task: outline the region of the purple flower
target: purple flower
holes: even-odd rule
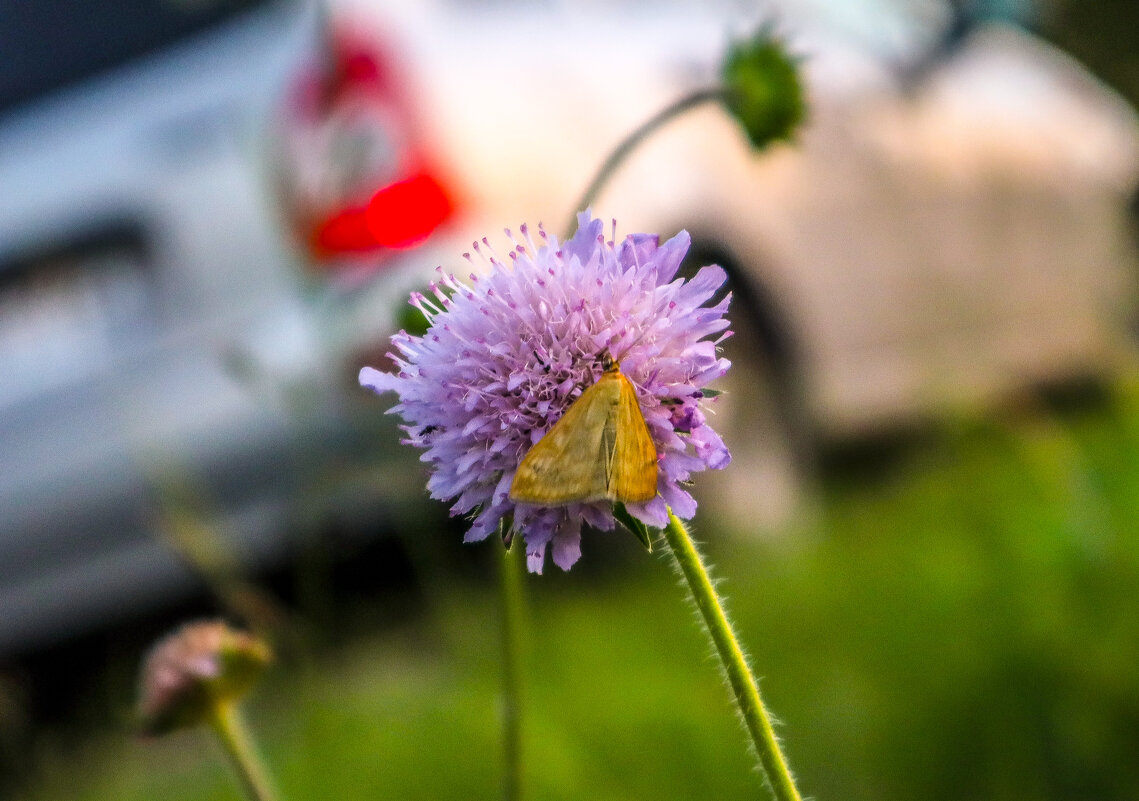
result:
[[[669,507],[681,518],[692,518],[697,504],[682,486],[696,471],[727,466],[731,454],[709,425],[701,408],[712,400],[701,389],[727,371],[730,362],[717,356],[717,344],[729,335],[724,314],[731,296],[706,306],[727,278],[720,266],[705,266],[689,281],[674,278],[691,240],[684,231],[660,246],[656,235],[634,234],[617,243],[605,240],[602,221],[580,213],[578,233],[562,245],[538,226],[537,244],[523,225],[506,263],[496,257],[485,239],[473,247],[490,269],[465,283],[443,273],[430,298],[417,293],[410,300],[431,323],[424,337],[401,332],[393,337],[395,374],[364,367],[359,382],[377,392],[396,391],[400,402],[389,410],[405,418],[406,443],[425,450],[420,459],[431,466],[427,487],[432,497],[453,502],[450,513],[474,516],[465,541],[480,541],[496,531],[505,517],[525,539],[529,570],[541,573],[547,546],[552,546],[554,564],[566,570],[579,558],[581,523],[609,531],[615,524],[611,503],[596,502],[546,508],[511,501],[508,494],[516,470],[524,455],[561,416],[582,391],[599,380],[609,355],[619,362],[621,372],[631,380],[659,457],[658,495],[648,502],[627,504],[627,512],[651,527],[666,526]]]

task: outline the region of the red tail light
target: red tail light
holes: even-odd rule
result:
[[[422,242],[437,227],[451,216],[453,209],[449,196],[436,178],[425,172],[392,184],[382,189],[373,196],[366,212],[368,227],[379,246],[396,248],[407,248]]]
[[[437,178],[426,172],[421,172],[381,188],[365,206],[356,206],[335,212],[316,227],[313,245],[318,254],[330,256],[340,253],[366,253],[384,248],[407,249],[422,243],[434,230],[452,216],[454,209],[451,199]]]
[[[416,129],[406,91],[375,42],[342,28],[332,36],[330,63],[298,85],[290,111],[291,128],[286,137],[292,159],[288,202],[300,233],[316,262],[326,267],[349,260],[357,270],[365,259],[382,265],[385,252],[411,248],[421,243],[456,212],[453,197],[438,172],[424,166],[430,162]]]

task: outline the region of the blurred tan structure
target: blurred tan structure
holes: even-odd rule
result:
[[[1125,206],[1139,179],[1139,123],[1133,110],[1074,61],[1021,29],[998,25],[982,26],[916,81],[895,65],[903,60],[788,18],[782,26],[793,50],[804,53],[811,117],[799,144],[756,156],[721,108],[705,107],[656,134],[615,177],[593,210],[618,222],[617,232],[689,230],[698,255],[736,268],[734,322],[739,334],[727,349],[736,362],[721,410],[737,463],[721,477],[707,479],[748,521],[780,519],[789,510],[795,484],[788,467],[788,426],[813,441],[840,439],[993,402],[1023,388],[1115,373],[1129,350],[1137,263]],[[643,4],[527,9],[439,3],[387,13],[409,50],[416,93],[425,99],[428,131],[462,177],[474,207],[468,237],[539,219],[559,235],[573,203],[609,150],[648,117],[686,91],[712,82],[729,26],[723,16],[677,4],[650,10]]]

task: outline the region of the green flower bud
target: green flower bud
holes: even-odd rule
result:
[[[249,634],[234,630],[221,621],[206,621],[187,624],[157,643],[144,662],[140,681],[138,713],[140,728],[145,735],[157,735],[202,724],[214,716],[219,706],[232,703],[247,693],[260,677],[272,658],[272,651],[265,642]]]
[[[740,122],[753,146],[759,150],[776,141],[791,141],[806,115],[804,93],[797,62],[787,51],[784,44],[773,35],[769,27],[763,26],[754,36],[731,46],[726,55],[721,74],[725,87],[725,103],[730,113]]]

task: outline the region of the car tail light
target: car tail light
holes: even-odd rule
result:
[[[385,254],[419,245],[456,212],[454,197],[419,137],[407,92],[376,42],[342,27],[331,35],[327,62],[299,79],[289,100],[285,145],[285,200],[297,234],[317,266],[332,269],[341,264],[382,266]]]
[[[437,178],[426,171],[378,188],[365,206],[355,206],[336,211],[316,225],[310,245],[318,256],[332,256],[349,253],[370,253],[379,249],[406,249],[419,244],[453,214],[453,204],[449,195]]]

